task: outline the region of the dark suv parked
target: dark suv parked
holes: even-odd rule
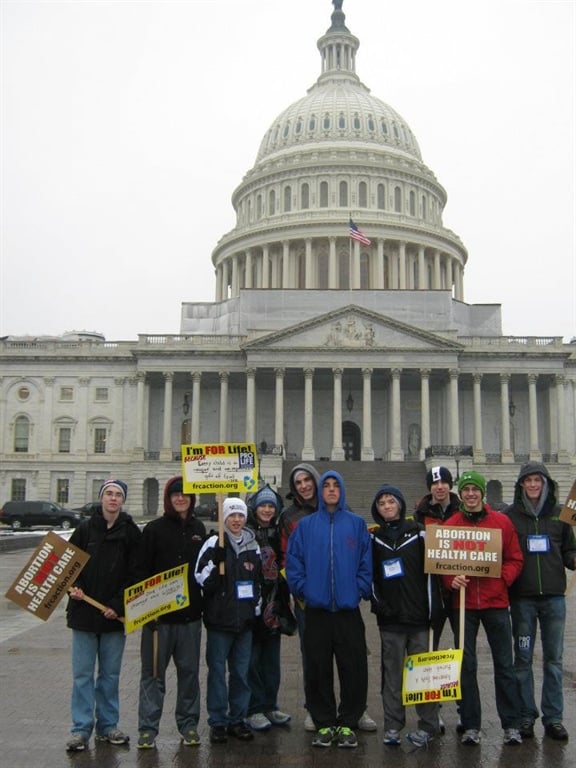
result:
[[[66,530],[78,525],[82,519],[82,515],[78,511],[66,509],[56,503],[48,501],[8,501],[0,511],[0,523],[11,526],[14,531],[22,528],[35,526],[54,527],[61,527]]]

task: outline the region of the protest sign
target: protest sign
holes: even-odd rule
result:
[[[461,700],[460,675],[463,653],[462,649],[451,649],[415,654],[407,656],[404,662],[402,696],[404,705]]]
[[[48,619],[61,600],[72,586],[89,559],[89,555],[53,532],[49,532],[43,539],[6,593],[6,597],[24,609],[44,620]]]
[[[247,443],[206,443],[181,446],[184,493],[245,493],[256,489],[258,480],[258,458],[255,444]]]
[[[124,593],[125,617],[125,628],[127,633],[131,632],[162,615],[189,606],[188,575],[189,564],[186,563],[180,566],[161,572],[127,588]]]
[[[425,536],[426,555],[424,572],[440,575],[459,574],[482,577],[499,577],[501,572],[502,558],[502,535],[500,529],[493,529],[476,526],[443,526],[431,525],[426,527]]]
[[[572,525],[576,525],[576,481],[575,481],[569,493],[565,503],[559,515],[559,519]]]

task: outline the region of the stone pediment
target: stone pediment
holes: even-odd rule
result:
[[[243,345],[246,350],[269,349],[321,349],[406,350],[425,349],[439,351],[453,351],[461,349],[460,344],[414,326],[399,322],[387,316],[353,305],[348,306],[272,333],[260,337]]]

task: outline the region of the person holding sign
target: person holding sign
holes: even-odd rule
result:
[[[207,685],[207,706],[211,743],[225,743],[229,735],[243,741],[253,740],[254,734],[245,723],[251,694],[248,679],[252,641],[252,626],[255,618],[260,612],[260,586],[262,566],[259,546],[254,533],[245,527],[247,516],[247,505],[239,498],[225,498],[222,508],[225,533],[224,547],[219,545],[217,535],[210,536],[201,548],[195,569],[195,576],[204,593],[204,621],[207,631],[206,661],[208,666]],[[229,685],[225,678],[228,667]],[[224,574],[219,572],[223,562]]]
[[[160,616],[157,620],[144,624],[141,637],[141,672],[138,715],[138,749],[154,748],[164,704],[166,672],[172,658],[177,672],[177,689],[175,711],[175,719],[183,744],[195,747],[200,741],[197,728],[200,712],[200,695],[199,672],[201,637],[202,593],[194,577],[194,567],[206,534],[204,524],[194,516],[195,494],[183,494],[183,476],[176,476],[167,481],[164,491],[164,515],[148,523],[144,528],[138,561],[138,582],[174,567],[189,563],[188,578],[189,606]]]
[[[254,621],[249,677],[251,695],[246,724],[255,731],[268,730],[272,725],[283,726],[290,722],[291,716],[281,711],[278,706],[278,696],[281,679],[281,633],[286,631],[285,617],[292,617],[292,634],[296,631],[295,620],[290,609],[290,596],[287,583],[280,573],[280,539],[278,529],[278,514],[282,506],[282,497],[266,484],[248,499],[248,527],[253,530],[261,550],[262,566],[262,604],[260,616]]]
[[[101,508],[74,530],[69,542],[91,555],[70,593],[70,599],[67,608],[67,626],[72,629],[72,658],[73,684],[71,702],[72,725],[71,736],[66,746],[68,752],[84,751],[95,726],[97,740],[120,746],[129,742],[129,736],[118,729],[119,711],[119,677],[125,641],[124,627],[119,619],[124,615],[124,589],[135,582],[135,567],[141,532],[130,516],[121,510],[127,495],[127,486],[122,480],[106,480],[99,491]],[[104,610],[88,602],[88,597],[104,606]],[[99,670],[95,679],[96,662]]]
[[[402,676],[405,655],[429,651],[429,629],[432,618],[441,612],[442,605],[438,580],[424,572],[424,557],[425,553],[424,526],[413,520],[406,520],[406,503],[403,494],[396,486],[384,484],[377,492],[371,507],[372,516],[378,527],[371,528],[373,567],[372,610],[377,619],[381,640],[381,687],[384,712],[384,743],[391,746],[400,745],[400,731],[405,727],[406,715],[402,699]],[[407,734],[408,741],[419,747],[427,746],[440,730],[438,703],[415,703],[419,729]]]
[[[364,625],[359,607],[360,601],[370,596],[372,573],[370,538],[364,520],[347,509],[344,482],[339,473],[331,469],[320,477],[318,511],[302,519],[289,538],[286,562],[286,574],[290,589],[295,598],[305,603],[304,647],[306,660],[308,707],[317,729],[312,745],[316,747],[329,747],[333,743],[342,748],[356,748],[358,743],[354,730],[366,708],[367,688],[367,652]],[[334,658],[338,669],[341,703],[337,708],[334,690]]]
[[[520,730],[524,738],[534,737],[534,722],[539,716],[534,693],[533,658],[538,623],[540,628],[543,663],[543,676],[541,696],[541,711],[545,734],[554,740],[565,741],[570,737],[563,723],[563,646],[566,615],[566,568],[574,570],[576,566],[576,543],[573,527],[558,518],[560,508],[557,502],[556,486],[543,463],[531,461],[521,467],[515,487],[514,503],[505,510],[517,530],[524,557],[524,568],[510,590],[512,624],[514,639],[514,669],[518,685],[522,719]]]
[[[513,655],[508,590],[522,570],[523,558],[516,532],[509,518],[501,512],[494,511],[483,501],[486,490],[485,477],[473,470],[463,472],[459,480],[458,491],[462,501],[460,509],[447,523],[450,527],[463,526],[474,529],[500,529],[502,542],[500,577],[465,575],[481,567],[470,564],[469,569],[457,575],[442,576],[445,586],[452,591],[452,604],[456,614],[453,622],[459,647],[463,647],[463,658],[461,676],[462,699],[460,703],[460,719],[464,730],[461,739],[464,745],[479,745],[481,738],[480,732],[482,715],[477,673],[476,641],[480,624],[484,627],[492,655],[497,709],[504,732],[504,744],[509,745],[521,744],[520,713],[513,667]],[[465,600],[464,642],[460,637],[458,614],[461,599]]]

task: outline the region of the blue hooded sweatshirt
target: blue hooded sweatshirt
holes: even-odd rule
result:
[[[370,537],[364,520],[346,508],[346,497],[343,479],[337,471],[329,470],[320,477],[318,488],[318,511],[303,518],[289,539],[286,563],[286,573],[290,590],[297,598],[305,601],[308,607],[324,609],[331,612],[356,609],[361,599],[370,597],[372,577],[372,559]],[[341,493],[337,509],[332,512],[328,511],[322,498],[323,482],[328,478],[335,478],[339,484]]]

